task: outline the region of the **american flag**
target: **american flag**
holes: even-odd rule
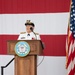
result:
[[[67,73],[68,71],[67,75],[75,75],[75,0],[72,0],[71,4],[70,13],[70,19],[68,27],[68,31],[67,44],[67,50],[66,48],[67,52],[66,50],[67,60],[67,67],[66,65],[67,69]]]

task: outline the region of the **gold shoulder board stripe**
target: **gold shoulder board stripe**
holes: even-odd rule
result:
[[[37,35],[39,35],[39,33],[34,33]]]
[[[25,34],[27,32],[22,32],[19,34]]]

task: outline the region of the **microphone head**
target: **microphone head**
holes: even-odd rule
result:
[[[33,33],[33,28],[31,27],[30,28],[30,29]]]

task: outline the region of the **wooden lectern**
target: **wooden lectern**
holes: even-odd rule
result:
[[[42,51],[42,44],[40,40],[23,40],[28,43],[30,47],[30,53],[25,57],[21,57],[17,56],[14,49],[15,49],[15,46],[17,42],[21,41],[22,40],[14,41],[10,40],[12,41],[8,41],[7,44],[8,54],[15,55],[15,70],[14,68],[15,72],[15,75],[37,75],[37,55],[43,54],[42,53],[43,49]]]

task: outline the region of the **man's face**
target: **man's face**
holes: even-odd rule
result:
[[[31,25],[27,25],[26,27],[26,31],[29,33],[33,31],[30,30],[31,26],[34,30],[34,27]]]

